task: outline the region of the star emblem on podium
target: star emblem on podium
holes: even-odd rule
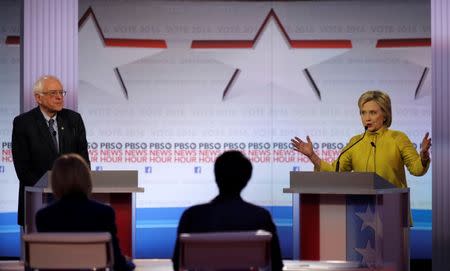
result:
[[[370,207],[368,206],[367,205],[366,211],[361,213],[355,213],[355,215],[359,217],[362,221],[361,229],[360,230],[362,231],[367,228],[372,228],[375,233],[376,237],[381,238],[382,238],[383,234],[382,224],[381,223],[381,219],[377,211],[377,213],[372,212]]]

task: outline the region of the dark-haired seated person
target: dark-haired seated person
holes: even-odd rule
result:
[[[51,184],[54,195],[57,200],[53,203],[37,212],[36,217],[36,224],[38,232],[108,232],[111,234],[114,253],[114,271],[123,271],[133,270],[135,266],[131,261],[127,261],[120,251],[119,242],[116,235],[117,231],[115,220],[115,213],[113,209],[108,206],[90,199],[92,188],[92,182],[89,167],[83,158],[77,154],[67,154],[59,157],[55,162],[52,169],[51,178]]]
[[[174,271],[179,271],[179,235],[182,233],[197,233],[214,232],[266,230],[272,234],[271,251],[271,255],[272,271],[281,271],[283,266],[278,236],[275,225],[269,212],[263,208],[247,202],[242,199],[240,195],[250,179],[252,174],[252,166],[250,161],[239,151],[226,151],[216,159],[214,169],[216,183],[219,189],[219,195],[209,203],[193,206],[189,208],[183,213],[179,223],[176,242],[172,260]]]

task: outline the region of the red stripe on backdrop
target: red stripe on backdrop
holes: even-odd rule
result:
[[[130,39],[110,38],[106,38],[93,10],[92,7],[89,7],[80,19],[78,23],[79,30],[81,28],[90,16],[92,16],[97,29],[103,40],[106,46],[115,47],[126,47],[147,48],[167,48],[167,44],[164,40],[142,39]]]
[[[200,49],[205,48],[209,49],[218,48],[252,48],[253,46],[253,41],[251,40],[196,40],[191,43],[191,48]]]
[[[18,36],[7,36],[5,42],[6,45],[19,45],[20,43],[20,37]]]
[[[352,48],[352,44],[350,40],[291,40],[290,43],[292,48],[313,48],[311,49],[320,48],[330,49],[335,48]]]
[[[431,45],[431,39],[429,38],[419,38],[415,39],[381,39],[377,41],[376,48],[392,48],[411,47],[430,47]]]
[[[320,195],[312,195],[304,194],[300,196],[300,260],[320,260],[320,208],[319,210],[320,202]]]
[[[270,18],[273,18],[279,29],[292,48],[322,48],[326,49],[339,48],[352,48],[351,40],[292,40],[283,25],[281,21],[278,17],[273,9],[271,9],[260,26],[253,39],[249,40],[194,40],[191,44],[191,48],[200,49],[209,49],[220,48],[225,49],[230,48],[239,48],[246,49],[254,47],[261,34],[268,23]]]
[[[105,44],[106,46],[115,47],[126,47],[147,48],[167,48],[167,43],[163,40],[150,40],[130,39],[104,39]],[[19,45],[20,43],[20,37],[18,36],[7,36],[5,43],[7,45]]]
[[[115,47],[128,47],[147,48],[167,48],[166,42],[163,40],[148,40],[128,39],[105,39],[104,41],[106,46]]]

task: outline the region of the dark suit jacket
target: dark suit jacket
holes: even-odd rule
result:
[[[177,238],[172,259],[174,270],[178,271],[179,265],[179,234],[184,233],[219,232],[222,231],[243,231],[266,230],[272,234],[271,251],[272,271],[281,271],[283,266],[278,236],[275,225],[269,212],[263,208],[246,202],[239,196],[232,196],[228,197],[220,195],[209,203],[194,206],[187,209],[183,214],[180,220],[177,233]]]
[[[89,199],[84,194],[76,194],[72,195],[68,195],[59,200],[38,211],[36,215],[36,224],[38,232],[110,232],[112,239],[114,254],[114,262],[115,260],[114,270],[118,271],[123,270],[130,270],[132,269],[126,262],[125,258],[121,253],[117,237],[117,230],[115,220],[115,212],[111,207]]]
[[[89,163],[86,135],[84,124],[80,114],[68,109],[61,110],[57,115],[57,120],[60,152],[58,154],[51,137],[47,123],[39,107],[37,107],[16,117],[13,122],[12,141],[12,152],[15,169],[20,183],[18,205],[18,224],[23,226],[24,220],[24,186],[33,186],[46,172],[52,168],[53,163],[60,154],[71,153],[78,153]]]

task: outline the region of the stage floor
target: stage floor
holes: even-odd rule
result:
[[[133,261],[136,265],[135,271],[171,271],[173,270],[172,266],[172,262],[168,259],[137,259]],[[24,269],[23,262],[17,261],[0,261],[0,271],[23,271]]]
[[[344,262],[334,261],[327,262],[323,261],[302,261],[284,260],[284,270],[289,271],[304,271],[323,270],[346,271],[358,271],[371,270],[366,268],[357,267],[355,263]],[[135,259],[134,262],[136,265],[135,271],[172,271],[172,262],[168,259]],[[0,271],[23,271],[23,263],[16,261],[0,261]],[[388,268],[376,269],[379,270],[393,270]]]

